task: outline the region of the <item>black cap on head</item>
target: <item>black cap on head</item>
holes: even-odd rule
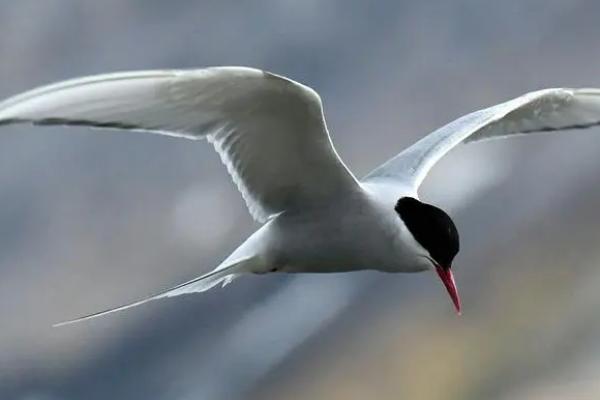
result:
[[[423,203],[416,199],[409,197],[403,197],[398,200],[395,209],[403,221],[418,243],[426,249],[434,260],[442,267],[449,268],[454,258],[459,250],[459,237],[457,229],[450,217],[442,210],[432,205]]]

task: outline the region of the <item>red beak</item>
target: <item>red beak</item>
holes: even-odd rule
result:
[[[451,298],[456,310],[457,314],[461,316],[461,308],[460,299],[452,272],[450,268],[445,268],[437,265],[436,270],[439,276],[447,290]]]

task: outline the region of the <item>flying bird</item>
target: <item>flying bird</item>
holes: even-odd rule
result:
[[[588,128],[600,124],[600,89],[548,89],[531,92],[506,102],[465,115],[431,133],[380,166],[361,179],[355,177],[336,152],[327,129],[320,97],[313,89],[285,77],[268,72],[244,67],[214,67],[194,70],[161,70],[105,74],[60,82],[17,95],[0,103],[0,125],[27,123],[38,125],[73,125],[147,132],[191,139],[207,139],[215,148],[241,194],[252,217],[263,225],[212,271],[160,293],[133,303],[57,324],[63,325],[126,309],[153,300],[204,291],[218,284],[225,285],[241,275],[280,272],[336,272],[373,269],[389,272],[436,271],[459,314],[461,305],[452,270],[452,263],[459,250],[459,233],[447,212],[418,198],[418,189],[430,169],[447,153],[459,144],[512,135]]]

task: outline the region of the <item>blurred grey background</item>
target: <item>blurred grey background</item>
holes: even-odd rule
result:
[[[423,189],[423,199],[450,210],[461,232],[462,250],[454,266],[464,302],[464,316],[457,318],[443,288],[432,274],[393,275],[371,272],[345,274],[255,277],[240,279],[226,289],[161,301],[105,318],[60,329],[49,328],[55,322],[131,301],[209,271],[256,228],[213,149],[208,144],[142,134],[26,127],[2,128],[0,152],[0,399],[46,400],[97,399],[461,399],[600,399],[600,159],[600,130],[474,144],[457,149],[436,167]],[[336,148],[358,177],[427,133],[461,115],[537,88],[560,86],[600,86],[600,2],[592,0],[476,1],[238,1],[5,0],[0,3],[0,98],[67,77],[122,70],[247,65],[269,70],[306,83],[320,92]]]

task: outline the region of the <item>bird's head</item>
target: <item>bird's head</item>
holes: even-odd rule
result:
[[[412,197],[401,197],[394,208],[417,243],[416,255],[421,263],[425,262],[428,267],[435,270],[446,288],[458,313],[460,314],[460,300],[451,268],[453,260],[459,250],[459,236],[455,225],[449,215],[439,208],[422,202]]]

